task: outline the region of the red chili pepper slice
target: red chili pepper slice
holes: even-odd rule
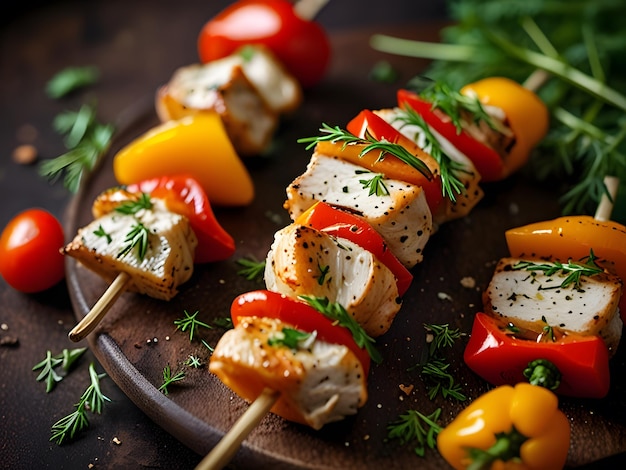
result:
[[[484,182],[497,181],[503,178],[504,163],[500,155],[492,148],[478,141],[465,131],[459,132],[452,120],[441,111],[432,107],[432,104],[424,100],[417,94],[405,89],[400,89],[397,93],[397,101],[400,108],[408,106],[420,114],[426,123],[450,142],[462,153],[472,161]]]
[[[231,318],[236,327],[241,317],[260,317],[275,318],[300,330],[308,332],[316,331],[318,338],[329,343],[343,345],[352,351],[360,362],[366,375],[369,371],[371,360],[367,351],[356,344],[350,332],[345,328],[337,325],[331,320],[306,303],[288,297],[281,294],[265,290],[258,290],[242,294],[235,298],[231,306]]]
[[[526,381],[522,372],[532,360],[544,359],[554,364],[562,374],[561,382],[555,393],[575,397],[602,398],[609,392],[610,378],[608,350],[603,340],[597,336],[567,335],[554,342],[538,342],[528,339],[521,339],[506,333],[498,320],[484,313],[476,313],[470,338],[464,353],[464,361],[477,374],[494,385],[514,384]]]
[[[306,225],[334,236],[347,239],[369,251],[395,275],[399,296],[403,295],[411,284],[413,277],[409,271],[388,248],[382,236],[366,221],[356,215],[323,202],[318,202],[297,218],[296,223]]]
[[[198,245],[195,252],[194,263],[204,263],[224,260],[232,256],[235,250],[235,243],[233,238],[217,221],[205,192],[197,181],[189,175],[176,175],[174,176],[166,176],[149,179],[125,186],[129,192],[142,192],[148,194],[152,197],[164,200],[169,210],[187,217],[198,240]]]

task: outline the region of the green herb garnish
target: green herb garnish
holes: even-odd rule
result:
[[[64,186],[73,193],[77,192],[86,174],[92,171],[99,160],[109,148],[114,129],[112,125],[102,125],[95,120],[95,108],[84,104],[78,112],[66,112],[59,115],[55,118],[53,125],[58,132],[65,136],[65,144],[68,152],[54,158],[43,161],[39,168],[39,174],[51,180],[55,180],[64,174]]]
[[[200,327],[210,329],[212,327],[206,323],[201,321],[197,318],[199,311],[194,312],[196,313],[190,314],[187,310],[184,310],[185,318],[173,320],[177,330],[179,329],[183,332],[189,330],[189,340],[192,342],[196,331]]]
[[[52,391],[58,382],[63,381],[63,376],[58,374],[55,370],[59,365],[66,374],[70,370],[74,363],[83,355],[87,348],[75,348],[73,349],[64,349],[61,354],[53,356],[49,350],[46,352],[46,358],[34,366],[31,370],[35,371],[41,369],[41,371],[35,380],[40,381],[46,380],[46,394]]]
[[[429,128],[423,117],[410,107],[404,107],[398,114],[396,119],[403,123],[403,125],[414,125],[421,129],[422,134],[424,137],[423,150],[434,158],[439,165],[442,186],[442,190],[444,197],[448,197],[451,201],[456,201],[456,194],[462,194],[465,189],[463,182],[458,178],[457,174],[461,172],[466,172],[462,164],[451,159],[442,149],[440,144]]]
[[[89,410],[93,413],[101,414],[103,406],[105,401],[111,401],[100,391],[100,379],[106,376],[106,374],[97,374],[93,363],[89,366],[89,371],[91,383],[82,395],[79,401],[75,406],[75,410],[70,414],[61,419],[52,425],[50,441],[55,441],[60,445],[66,441],[74,438],[76,434],[89,426],[89,422],[87,412]]]
[[[255,280],[262,279],[264,273],[265,267],[265,261],[259,261],[253,258],[242,258],[235,261],[243,268],[239,270],[238,269],[237,274],[244,276],[248,280]]]
[[[436,449],[436,437],[443,428],[436,423],[441,414],[441,408],[437,408],[434,412],[429,415],[425,415],[417,411],[412,409],[399,416],[397,420],[391,423],[387,427],[387,439],[397,439],[402,446],[411,443],[415,445],[414,452],[419,456],[423,458],[427,449]]]
[[[271,336],[268,340],[268,344],[271,346],[283,346],[293,350],[297,350],[302,342],[308,339],[312,335],[310,333],[288,327],[284,327],[281,331]]]
[[[335,144],[341,143],[345,146],[352,144],[360,144],[365,146],[360,153],[361,157],[374,150],[380,150],[381,152],[378,160],[384,159],[385,155],[392,155],[417,170],[430,180],[433,176],[432,172],[425,163],[412,154],[405,148],[401,145],[384,141],[379,141],[375,139],[368,133],[365,138],[358,137],[343,129],[338,126],[332,127],[324,123],[319,130],[322,135],[315,137],[310,137],[298,139],[297,143],[303,143],[308,144],[306,148],[308,150],[312,148],[320,142],[327,141]]]
[[[136,248],[138,259],[142,262],[147,253],[149,229],[140,222],[138,220],[135,225],[132,226],[130,231],[126,236],[124,240],[124,245],[118,254],[118,258],[123,256],[130,252]]]
[[[327,298],[307,296],[300,296],[300,298],[307,302],[311,306],[324,315],[334,321],[339,325],[348,329],[351,333],[356,343],[360,348],[364,348],[374,362],[378,363],[382,362],[382,357],[379,351],[375,347],[375,340],[367,334],[363,328],[345,309],[342,305],[336,302],[332,302]]]
[[[153,204],[148,193],[141,193],[137,200],[132,200],[126,201],[115,207],[115,212],[116,212],[128,215],[133,215],[137,214],[140,210],[149,210],[153,208]]]
[[[183,380],[185,377],[185,371],[183,370],[178,371],[176,374],[172,375],[170,366],[168,365],[164,367],[162,375],[163,375],[163,381],[162,385],[157,389],[167,396],[169,393],[168,387],[174,383]]]
[[[69,67],[62,70],[53,76],[46,85],[46,92],[49,97],[53,99],[57,99],[67,95],[72,92],[78,89],[95,83],[99,77],[99,72],[97,68],[92,66],[85,66],[83,67]]]
[[[550,262],[537,263],[530,261],[521,261],[515,264],[512,268],[518,270],[526,270],[532,272],[541,272],[548,276],[552,276],[556,274],[562,275],[566,275],[564,280],[558,285],[550,287],[541,287],[542,290],[549,289],[566,288],[572,285],[574,289],[579,290],[581,287],[581,280],[582,276],[591,276],[603,273],[605,271],[595,263],[596,258],[591,249],[590,254],[585,263],[576,262],[571,260],[564,264],[558,261]]]

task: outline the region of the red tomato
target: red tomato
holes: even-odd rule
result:
[[[347,239],[368,250],[395,275],[399,295],[402,296],[406,292],[412,281],[413,277],[409,271],[388,248],[382,236],[368,223],[358,216],[330,205],[323,202],[318,202],[298,217],[296,223],[309,226],[334,236]]]
[[[196,249],[194,259],[194,263],[204,263],[218,261],[229,258],[235,252],[235,243],[231,235],[222,228],[215,217],[208,199],[199,182],[190,176],[182,175],[176,175],[150,179],[126,186],[127,190],[131,192],[141,192],[149,194],[153,197],[165,200],[169,210],[187,217],[198,240],[198,245]]]
[[[450,118],[437,109],[433,109],[432,105],[415,93],[401,88],[397,93],[397,100],[400,108],[408,106],[421,115],[425,122],[452,144],[462,153],[470,159],[485,182],[496,181],[503,179],[504,164],[501,156],[493,149],[475,139],[465,131],[458,132],[457,128]]]
[[[330,46],[327,36],[320,25],[312,21],[308,21],[297,16],[291,2],[284,0],[240,0],[226,8],[203,26],[198,39],[198,51],[201,62],[205,63],[228,56],[241,46],[247,44],[262,44],[268,47],[300,82],[303,87],[312,86],[321,80],[328,66],[330,57]]]
[[[233,302],[231,306],[231,315],[233,323],[236,327],[240,317],[260,317],[275,318],[300,330],[308,332],[316,331],[318,338],[329,343],[343,345],[352,351],[360,362],[367,377],[371,361],[367,351],[357,345],[348,329],[339,326],[312,307],[301,301],[295,300],[281,294],[265,290],[256,290],[239,295]]]
[[[32,293],[45,290],[55,285],[65,277],[64,264],[64,258],[60,251],[64,244],[64,233],[60,222],[50,213],[42,209],[29,209],[14,217],[5,228],[0,237],[0,273],[7,283],[17,290],[27,293]]]

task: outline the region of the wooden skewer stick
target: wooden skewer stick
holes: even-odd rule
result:
[[[68,336],[72,341],[77,342],[85,338],[90,333],[91,333],[103,318],[113,304],[124,291],[127,283],[130,279],[130,275],[124,272],[120,272],[101,297],[94,305],[88,314],[80,320],[78,324],[69,332]]]
[[[604,183],[608,191],[608,195],[604,193],[598,206],[595,213],[594,218],[601,221],[606,221],[610,220],[615,198],[616,197],[619,185],[619,179],[614,176],[605,176]]]
[[[312,20],[319,12],[330,0],[298,0],[294,5],[293,9],[297,16],[305,20]]]
[[[195,470],[220,470],[230,461],[237,451],[243,441],[269,411],[279,397],[279,392],[267,388],[262,391],[260,396],[254,401],[228,432],[212,450],[197,466]]]

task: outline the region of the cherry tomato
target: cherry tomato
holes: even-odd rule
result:
[[[198,37],[198,51],[201,62],[205,63],[231,55],[241,46],[247,44],[262,44],[268,47],[297,79],[303,87],[310,87],[321,80],[329,64],[331,48],[328,39],[323,29],[318,23],[301,18],[295,13],[292,3],[286,0],[240,0],[229,6],[204,25]]]
[[[42,209],[33,208],[23,211],[12,219],[5,228],[0,237],[0,273],[7,283],[17,290],[27,293],[39,292],[48,289],[59,282],[65,277],[64,264],[64,258],[60,251],[64,244],[64,233],[60,222],[50,213]]]
[[[400,297],[406,292],[412,281],[413,277],[409,271],[388,248],[382,237],[368,222],[356,215],[320,201],[303,213],[297,218],[296,223],[309,226],[334,236],[347,239],[368,250],[390,270],[395,276]]]
[[[339,326],[309,305],[301,301],[295,300],[281,294],[265,290],[258,290],[242,294],[235,298],[231,306],[231,315],[233,323],[236,327],[240,317],[260,317],[275,318],[300,330],[308,332],[316,331],[318,338],[329,343],[343,345],[352,351],[360,362],[367,377],[371,361],[370,357],[367,351],[356,344],[350,332],[346,328]]]

